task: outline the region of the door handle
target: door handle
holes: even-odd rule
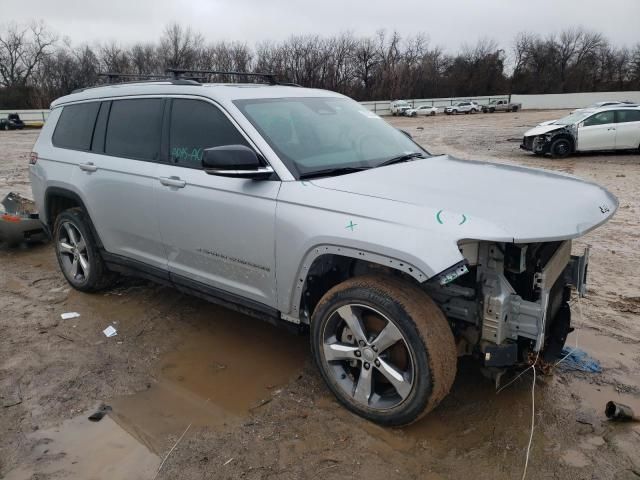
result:
[[[83,163],[79,164],[79,168],[84,171],[90,172],[94,172],[97,171],[98,167],[91,162],[86,162],[88,163]]]
[[[617,129],[615,127],[611,127],[606,130],[610,131],[613,130],[614,131]]]
[[[178,177],[174,176],[170,176],[172,177],[160,177],[159,179],[161,184],[165,186],[173,187],[178,188],[184,188],[186,185],[186,181],[183,180]]]

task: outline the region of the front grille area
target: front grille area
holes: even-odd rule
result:
[[[529,150],[533,150],[534,137],[523,137],[523,142],[522,144],[525,149]]]

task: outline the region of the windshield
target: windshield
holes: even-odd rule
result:
[[[555,124],[566,125],[572,125],[579,122],[583,120],[588,116],[592,114],[591,111],[575,112],[554,122]]]
[[[311,98],[292,98],[235,100],[235,104],[259,132],[295,176],[299,177],[331,169],[373,168],[392,158],[414,153],[427,154],[424,150],[404,134],[373,113],[353,100],[337,97]]]

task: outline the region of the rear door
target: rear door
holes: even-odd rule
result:
[[[79,190],[85,194],[85,202],[94,225],[107,252],[129,259],[133,259],[166,270],[166,255],[161,241],[155,212],[154,191],[154,181],[160,149],[162,119],[164,100],[160,98],[136,98],[105,101],[101,103],[93,137],[91,152],[84,155],[78,166],[79,172],[75,177]]]
[[[640,148],[640,109],[621,109],[616,111],[616,149],[636,149]]]
[[[196,288],[209,287],[276,307],[275,260],[275,222],[276,200],[280,185],[280,180],[255,180],[208,175],[202,168],[201,162],[204,149],[218,146],[240,144],[255,148],[227,114],[211,102],[193,98],[174,98],[168,111],[165,126],[166,161],[160,164],[156,178],[158,189],[157,214],[160,220],[160,231],[167,251],[169,271]]]
[[[577,150],[582,151],[597,150],[614,149],[616,144],[616,134],[615,113],[612,109],[607,111],[599,112],[592,115],[579,124],[578,129],[578,141]]]

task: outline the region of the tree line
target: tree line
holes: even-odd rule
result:
[[[207,42],[200,33],[179,24],[168,24],[158,41],[125,45],[114,42],[76,45],[59,37],[41,22],[28,25],[11,24],[0,29],[0,108],[47,108],[51,101],[76,89],[105,82],[99,72],[117,72],[137,75],[161,74],[169,67],[206,70],[270,72],[279,79],[310,87],[334,90],[359,100],[380,100],[402,98],[462,97],[516,93],[556,93],[597,91],[640,90],[640,43],[632,47],[614,45],[600,33],[573,27],[544,37],[534,33],[520,33],[506,49],[490,39],[482,39],[453,53],[430,44],[425,34],[402,36],[398,33],[381,30],[372,36],[360,37],[347,33],[332,36],[294,35],[283,41],[262,42],[252,45],[235,41]],[[232,81],[232,78],[216,77],[216,81]]]

